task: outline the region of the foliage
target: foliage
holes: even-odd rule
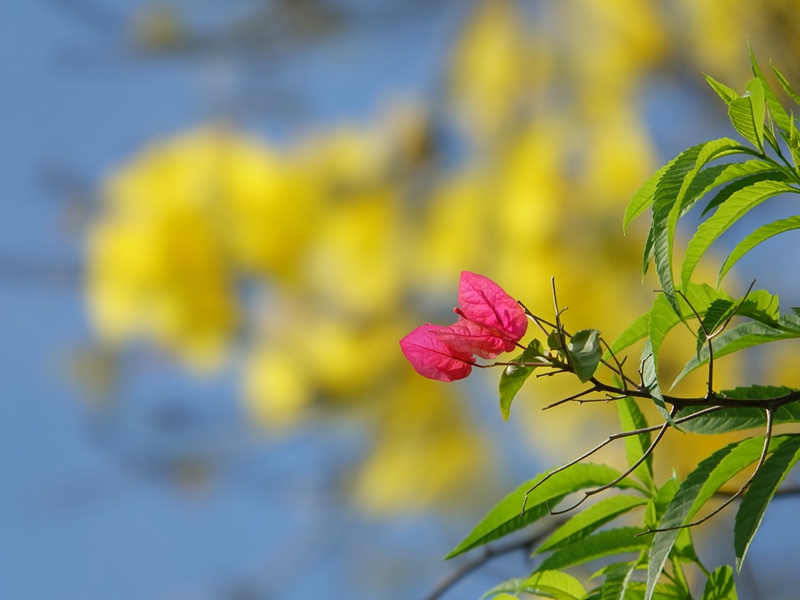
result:
[[[795,118],[782,107],[751,52],[753,76],[742,95],[709,77],[708,82],[727,105],[731,123],[746,143],[727,138],[701,143],[683,152],[649,178],[628,204],[623,229],[649,208],[653,214],[644,252],[643,271],[653,262],[661,287],[647,313],[635,321],[610,345],[595,328],[568,333],[553,282],[554,319],[548,320],[523,307],[525,315],[538,327],[547,345],[536,339],[521,345],[522,335],[509,337],[523,352],[512,360],[480,364],[470,357],[469,366],[501,367],[500,410],[507,419],[512,401],[535,367],[551,375],[570,374],[589,387],[551,404],[548,409],[570,402],[618,402],[622,429],[581,456],[526,483],[502,500],[449,555],[448,559],[508,535],[550,515],[573,514],[572,518],[532,545],[534,555],[546,555],[530,575],[508,581],[487,592],[487,596],[508,597],[522,592],[552,598],[693,598],[683,567],[691,564],[707,576],[703,599],[737,598],[730,567],[708,573],[693,549],[691,531],[739,499],[734,528],[734,548],[739,571],[771,498],[800,457],[800,434],[773,435],[773,425],[800,421],[800,390],[781,386],[749,385],[721,391],[716,385],[715,364],[720,357],[769,342],[800,337],[800,321],[795,313],[780,314],[778,299],[766,291],[750,289],[737,299],[718,288],[730,266],[764,239],[796,228],[797,216],[757,228],[724,260],[715,288],[692,278],[711,245],[753,208],[777,195],[800,193],[800,168]],[[683,481],[673,477],[657,485],[651,460],[669,427],[709,435],[762,427],[765,435],[744,438],[706,456]],[[706,391],[698,397],[666,393],[659,366],[666,337],[681,324],[695,337],[683,374],[706,365]],[[679,220],[705,200],[703,219],[684,252],[679,278],[674,277],[676,233]],[[628,468],[622,472],[583,461],[608,444],[624,437]],[[498,323],[516,313],[507,296],[494,283],[481,279],[493,294],[482,296],[481,307]],[[564,570],[605,558],[616,561],[600,570],[603,583],[589,590]],[[628,374],[619,354],[640,340],[645,340],[636,376]],[[716,508],[711,502],[734,477],[750,467],[749,478]],[[649,427],[638,402],[651,402],[660,410],[664,422]],[[406,354],[420,373],[439,358]],[[640,508],[641,519],[607,529],[606,525]],[[465,341],[439,336],[439,340],[454,353],[466,349]],[[587,499],[614,488],[622,492],[579,510]],[[780,83],[793,101],[799,99],[784,76],[775,68]]]

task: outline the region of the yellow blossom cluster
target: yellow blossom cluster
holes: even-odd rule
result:
[[[477,6],[455,46],[445,74],[448,101],[463,134],[467,157],[455,168],[443,168],[432,140],[431,113],[423,104],[399,103],[373,123],[341,125],[301,136],[281,148],[224,125],[211,125],[153,142],[111,174],[102,189],[103,203],[87,237],[87,298],[98,335],[110,345],[143,339],[167,350],[192,368],[208,371],[234,356],[241,361],[242,397],[254,422],[276,432],[311,418],[350,411],[370,425],[375,445],[353,474],[354,499],[376,515],[450,502],[485,477],[488,443],[456,395],[467,390],[420,380],[403,360],[396,343],[415,323],[445,317],[462,269],[486,274],[543,316],[551,305],[549,278],[554,275],[572,328],[598,327],[611,339],[649,305],[652,287],[640,284],[641,229],[624,238],[620,235],[621,208],[660,161],[644,117],[641,97],[646,81],[692,55],[703,61],[691,67],[733,77],[746,52],[743,16],[754,10],[741,0],[682,0],[669,10],[654,0],[569,1],[538,4],[535,11],[511,0],[486,0]],[[514,409],[534,446],[560,455],[599,430],[596,411],[572,408],[540,415],[542,403],[570,389],[556,379],[530,382],[525,391],[532,402],[520,399]],[[674,446],[682,470],[693,467],[693,454]]]

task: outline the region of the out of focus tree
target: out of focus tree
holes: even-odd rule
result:
[[[180,133],[167,132],[121,162],[100,185],[100,202],[86,235],[86,299],[99,344],[116,352],[137,341],[159,349],[199,376],[231,363],[240,375],[242,401],[249,419],[269,435],[289,434],[302,424],[349,417],[360,422],[372,441],[350,475],[351,500],[373,515],[395,515],[419,509],[451,510],[475,495],[492,464],[490,442],[457,396],[475,392],[465,386],[448,391],[418,380],[401,356],[396,342],[418,321],[447,322],[451,292],[462,269],[485,273],[531,306],[550,306],[549,276],[558,273],[561,298],[567,304],[591,288],[594,301],[570,309],[576,327],[600,324],[612,336],[649,305],[652,287],[629,277],[639,263],[640,229],[623,241],[617,234],[621,209],[670,146],[686,143],[651,133],[669,88],[708,98],[684,72],[710,71],[731,82],[744,82],[747,33],[761,56],[781,55],[790,66],[798,44],[791,25],[800,17],[790,3],[778,1],[683,0],[675,3],[636,0],[535,2],[483,0],[467,10],[440,70],[436,94],[413,101],[400,99],[359,123],[331,123],[300,131],[279,142],[247,130],[231,115]],[[224,3],[151,3],[132,19],[125,47],[139,57],[232,55],[242,60],[281,60],[281,53],[350,34],[353,27],[379,27],[398,19],[432,18],[444,3],[390,3],[372,8],[313,0],[260,1],[235,10]],[[538,410],[562,385],[554,378],[538,388],[538,397],[518,404],[531,446],[539,453],[560,453],[599,425],[573,410],[553,415],[546,430],[538,427]],[[678,443],[672,450],[684,475],[697,458]],[[738,366],[729,362],[718,375],[735,385]]]

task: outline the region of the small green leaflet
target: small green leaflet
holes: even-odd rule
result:
[[[567,352],[569,356],[571,364],[580,380],[585,383],[594,375],[602,355],[602,350],[600,342],[600,332],[595,329],[585,329],[577,332],[573,335],[567,344]]]
[[[674,165],[658,183],[654,196],[651,230],[646,243],[643,268],[643,274],[647,270],[650,254],[653,256],[660,284],[670,303],[678,310],[674,294],[672,271],[672,259],[675,228],[684,203],[684,196],[693,179],[706,163],[717,158],[738,152],[743,148],[736,142],[728,138],[722,138],[692,147],[679,156]]]
[[[645,247],[643,259],[643,275],[647,273],[650,259],[653,255],[657,241],[666,243],[666,240],[657,240],[659,231],[665,228],[666,221],[671,208],[681,188],[686,174],[695,167],[697,158],[708,142],[704,142],[688,149],[680,154],[663,169],[661,176],[652,190],[652,196],[647,198],[646,206],[653,205],[653,218]],[[647,191],[651,191],[648,185],[652,179],[645,184]],[[631,202],[632,204],[639,196],[639,192]],[[640,192],[645,191],[644,186]],[[641,204],[641,200],[636,201]]]
[[[752,78],[746,86],[747,94],[730,101],[728,112],[731,122],[736,130],[746,139],[754,145],[759,151],[763,153],[763,135],[765,111],[764,104],[764,92],[759,78]]]
[[[525,578],[512,578],[494,587],[487,591],[481,596],[481,600],[491,597],[495,598],[495,600],[502,600],[511,595],[512,598],[517,598],[516,594],[519,593],[521,584]]]
[[[784,130],[789,130],[789,117],[772,90],[764,76],[758,64],[751,47],[749,49],[751,62],[754,75],[758,78],[769,110],[776,124]]]
[[[578,513],[558,529],[535,550],[534,554],[539,554],[545,552],[559,549],[585,538],[601,526],[637,507],[642,506],[648,502],[646,498],[636,496],[620,494],[606,498]]]
[[[730,566],[724,565],[715,570],[710,576],[707,582],[703,593],[702,600],[738,600],[738,596],[736,590],[733,578],[733,571]]]
[[[798,193],[797,189],[785,183],[773,181],[762,181],[737,191],[709,218],[699,226],[691,240],[686,251],[681,271],[681,281],[682,289],[686,290],[692,274],[700,259],[715,240],[734,223],[751,209],[773,196],[783,193]]]
[[[614,566],[607,574],[603,586],[603,590],[601,600],[624,600],[627,588],[638,561],[633,561],[626,563],[620,563]]]
[[[630,396],[617,401],[618,410],[622,431],[629,431],[646,428],[648,424],[636,401]],[[642,433],[632,436],[624,437],[624,443],[628,465],[632,466],[644,454],[651,444],[651,433]],[[634,470],[633,475],[643,483],[648,490],[655,491],[652,470],[652,454],[650,454],[645,461]]]
[[[525,366],[521,365],[509,365],[502,372],[499,384],[499,398],[501,414],[504,421],[508,421],[510,413],[511,405],[516,395],[535,368],[535,366]],[[511,362],[527,363],[536,362],[536,359],[544,355],[544,349],[542,345],[538,340],[534,339],[528,345],[524,352],[514,358]]]
[[[759,228],[749,235],[739,243],[726,259],[720,270],[717,281],[717,286],[719,286],[722,280],[734,264],[748,252],[761,243],[774,236],[791,230],[800,229],[800,216],[795,216],[784,219],[775,221]]]
[[[739,94],[731,88],[717,81],[708,75],[705,75],[705,79],[714,90],[726,104],[730,104],[735,99],[739,98]]]
[[[626,209],[623,221],[623,233],[625,234],[630,223],[633,220],[646,210],[653,202],[654,195],[658,184],[666,172],[672,167],[679,157],[677,157],[662,167],[644,183],[642,187],[636,192],[630,201]]]
[[[680,318],[675,312],[664,294],[660,293],[656,298],[650,312],[649,339],[645,344],[642,353],[642,373],[644,382],[661,414],[670,424],[674,425],[664,402],[658,377],[658,361],[660,348],[667,334],[676,324],[680,322]]]
[[[680,215],[682,217],[695,206],[698,201],[714,188],[728,183],[739,178],[761,174],[766,178],[765,173],[769,173],[771,177],[776,177],[782,173],[771,163],[758,159],[754,159],[743,162],[718,164],[705,168],[697,174],[686,193],[687,202],[685,202]],[[704,209],[704,214],[709,208]],[[731,189],[731,193],[735,190]]]
[[[772,66],[773,70],[777,78],[787,95],[798,104],[800,104],[800,95],[795,92],[783,74],[773,65]]]
[[[728,200],[732,195],[740,190],[762,181],[779,181],[786,182],[790,181],[789,177],[784,173],[776,169],[769,169],[746,175],[720,190],[708,203],[702,211],[701,216],[702,217]],[[753,162],[761,162],[759,161],[748,161],[748,163],[735,163],[744,165]]]
[[[542,562],[538,570],[548,570],[565,568],[577,565],[608,556],[626,552],[637,552],[649,546],[649,540],[645,537],[635,537],[644,530],[636,527],[623,527],[599,532],[558,550]]]
[[[771,500],[780,484],[800,458],[800,436],[787,436],[788,440],[770,456],[756,476],[743,499],[736,515],[734,530],[734,548],[737,559],[736,563],[737,571],[740,571],[751,542],[761,522],[767,506]]]
[[[493,596],[494,600],[500,600],[507,598],[519,599],[516,595],[522,592],[544,595],[559,600],[582,600],[586,596],[586,591],[581,582],[571,575],[557,571],[547,571],[532,574],[529,578],[517,578],[511,579],[493,588],[482,595],[482,599]]]
[[[452,558],[476,547],[487,543],[516,531],[548,514],[548,503],[552,507],[567,495],[585,488],[606,485],[621,475],[619,471],[608,466],[588,463],[575,465],[554,475],[535,489],[529,496],[525,513],[521,514],[525,493],[548,474],[544,473],[534,479],[525,483],[498,503],[461,543],[444,558]],[[634,483],[623,480],[616,487],[623,488],[636,487]]]
[[[644,521],[645,526],[651,529],[656,528],[666,510],[676,493],[679,487],[676,477],[674,476],[666,481],[658,490],[656,495],[650,501],[645,512]]]
[[[772,342],[800,337],[800,330],[796,329],[800,324],[796,316],[784,314],[778,320],[778,327],[771,327],[765,324],[753,321],[739,324],[727,330],[713,340],[712,345],[715,359],[725,356],[750,347]],[[673,387],[688,374],[706,363],[708,359],[708,348],[704,346],[701,350],[699,356],[694,356],[689,360],[671,386]]]
[[[648,339],[642,350],[641,365],[642,379],[653,400],[659,411],[666,420],[671,423],[673,421],[665,404],[657,377],[651,343]],[[678,428],[673,423],[673,427]]]
[[[658,205],[654,203],[654,218],[653,222],[654,236],[654,244],[653,248],[655,264],[661,285],[671,303],[677,311],[677,302],[669,295],[675,293],[672,284],[672,262],[675,233],[680,216],[686,212],[686,208],[694,204],[694,198],[686,195],[692,183],[705,165],[715,159],[732,154],[738,153],[742,148],[737,142],[728,138],[723,138],[718,140],[707,142],[698,155],[693,169],[686,173],[685,177],[668,213],[665,224],[666,253],[664,253],[664,235],[655,216]]]
[[[706,332],[712,335],[734,315],[742,317],[747,317],[774,328],[779,326],[779,298],[769,293],[765,290],[754,290],[735,302],[728,296],[714,300],[711,304],[703,317],[702,327],[698,327],[696,353],[699,360],[704,347],[707,353],[707,343]]]

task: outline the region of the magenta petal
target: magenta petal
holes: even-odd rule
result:
[[[403,353],[417,372],[424,377],[441,381],[449,382],[467,377],[471,372],[474,359],[469,353],[458,352],[447,345],[436,336],[435,332],[443,328],[441,326],[426,324],[415,329],[399,342]]]
[[[463,316],[468,320],[490,329],[495,330],[511,344],[506,346],[507,350],[513,349],[514,344],[523,337],[527,329],[528,322],[524,311],[520,305],[499,286],[488,278],[465,270],[460,277],[458,300]]]
[[[490,329],[461,317],[458,322],[452,326],[442,327],[434,331],[434,335],[454,351],[469,354],[475,354],[485,359],[492,359],[508,349],[506,340],[494,330]],[[513,341],[510,348],[514,347]]]

